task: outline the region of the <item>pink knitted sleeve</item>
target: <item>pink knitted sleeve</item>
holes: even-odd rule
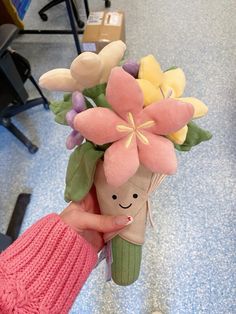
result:
[[[68,313],[71,306],[78,293],[95,265],[97,260],[97,254],[90,244],[80,236],[62,221],[59,215],[55,214],[50,214],[40,220],[32,226],[24,233],[6,250],[0,256],[0,314],[19,313],[23,314],[34,313],[48,313],[52,314],[61,313]]]

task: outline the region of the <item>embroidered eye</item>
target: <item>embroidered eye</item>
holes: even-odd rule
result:
[[[115,195],[112,195],[112,199],[115,200],[117,199],[117,195],[113,194]]]
[[[138,198],[138,194],[134,193],[136,194],[133,194],[133,198]]]

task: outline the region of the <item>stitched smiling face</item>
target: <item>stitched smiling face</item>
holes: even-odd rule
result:
[[[94,181],[97,193],[97,196],[101,210],[101,214],[114,215],[121,215],[125,214],[130,215],[134,217],[145,203],[147,200],[148,196],[147,192],[148,186],[145,182],[151,182],[147,175],[147,170],[145,173],[145,179],[142,175],[142,172],[138,171],[131,179],[121,186],[119,188],[108,185],[105,177],[102,163],[99,163],[96,170],[95,181]]]
[[[114,194],[113,193],[112,198],[115,202],[116,199],[118,202],[120,207],[124,209],[126,209],[130,208],[133,204],[134,201],[130,203],[130,204],[126,206],[123,204],[119,203],[118,195]],[[136,193],[133,194],[133,199],[137,199],[138,198],[138,194]]]

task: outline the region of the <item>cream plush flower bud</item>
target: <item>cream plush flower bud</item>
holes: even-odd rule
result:
[[[85,52],[81,54],[76,58],[75,58],[71,65],[70,69],[71,75],[81,86],[88,88],[92,87],[98,84],[100,80],[101,74],[102,76],[103,66],[102,61],[101,61],[99,56],[94,53],[90,52]]]
[[[49,90],[56,91],[70,92],[77,91],[82,91],[87,88],[95,86],[101,83],[107,82],[108,78],[113,67],[119,64],[123,56],[126,49],[126,45],[121,41],[112,42],[103,48],[98,55],[94,53],[90,52],[85,52],[79,55],[72,63],[70,69],[54,69],[45,73],[40,77],[39,82],[40,86]]]

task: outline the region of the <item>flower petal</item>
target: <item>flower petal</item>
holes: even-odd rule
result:
[[[143,79],[138,79],[136,80],[139,85],[139,86],[143,93],[144,99],[144,107],[153,103],[164,99],[164,95],[162,93],[160,88],[156,88],[154,85],[147,80]]]
[[[134,135],[128,147],[127,146],[127,137],[120,140],[112,144],[106,151],[104,155],[104,170],[105,174],[108,184],[116,187],[120,186],[126,182],[131,177],[135,174],[139,166],[139,160],[138,156],[137,145],[135,136]]]
[[[186,124],[184,127],[177,131],[168,135],[168,138],[173,142],[177,144],[181,145],[185,142],[188,131],[188,127]]]
[[[92,52],[83,52],[75,58],[71,64],[70,69],[71,74],[74,79],[84,88],[89,88],[94,86],[98,84],[100,80],[101,74],[102,76],[103,65],[98,55]]]
[[[199,118],[207,114],[208,110],[208,108],[203,102],[196,98],[192,97],[185,97],[183,98],[179,98],[180,101],[189,103],[193,105],[194,109],[194,113],[193,118]]]
[[[164,137],[153,134],[146,131],[142,131],[143,135],[148,139],[149,144],[145,144],[138,140],[138,147],[140,163],[144,165],[147,168],[154,172],[169,175],[175,173],[177,168],[177,161],[174,149],[173,143]]]
[[[39,82],[40,87],[45,88],[51,91],[57,91],[72,92],[77,90],[79,91],[83,90],[83,87],[72,77],[69,69],[57,68],[59,69],[54,69],[49,71],[45,73],[40,77]]]
[[[101,50],[98,55],[99,56],[101,60],[103,65],[103,69],[102,74],[100,78],[100,83],[107,82],[112,68],[113,68],[118,65],[120,61],[123,57],[126,49],[126,47],[125,43],[120,40],[116,40],[118,41],[112,41]]]
[[[116,141],[121,138],[127,135],[127,133],[117,131],[116,126],[119,125],[123,125],[127,123],[117,116],[114,112],[107,108],[91,108],[80,113],[75,116],[74,122],[74,126],[75,130],[79,131],[85,138],[99,145]]]
[[[185,88],[186,82],[185,75],[182,69],[181,68],[178,68],[170,70],[164,72],[164,79],[162,83],[161,88],[163,88],[163,90],[166,90],[167,88],[168,87],[173,89],[174,93],[174,97],[180,97],[183,93]]]
[[[148,120],[152,120],[157,124],[147,130],[160,135],[166,135],[177,131],[189,122],[192,118],[194,111],[194,107],[190,104],[186,103],[172,99],[166,99],[156,103],[152,104],[149,106],[145,107],[141,116],[141,121],[142,123]]]
[[[159,64],[153,55],[149,55],[142,58],[141,57],[140,64],[139,74],[138,76],[140,79],[144,79],[149,81],[151,83],[157,88],[161,85],[162,81],[163,81],[164,75]]]
[[[127,114],[130,112],[135,115],[139,113],[142,109],[143,105],[143,94],[134,77],[133,77],[121,68],[120,67],[116,67],[112,69],[107,86],[106,91],[106,96],[108,103],[110,103],[115,112],[117,112],[122,118],[127,119]]]

